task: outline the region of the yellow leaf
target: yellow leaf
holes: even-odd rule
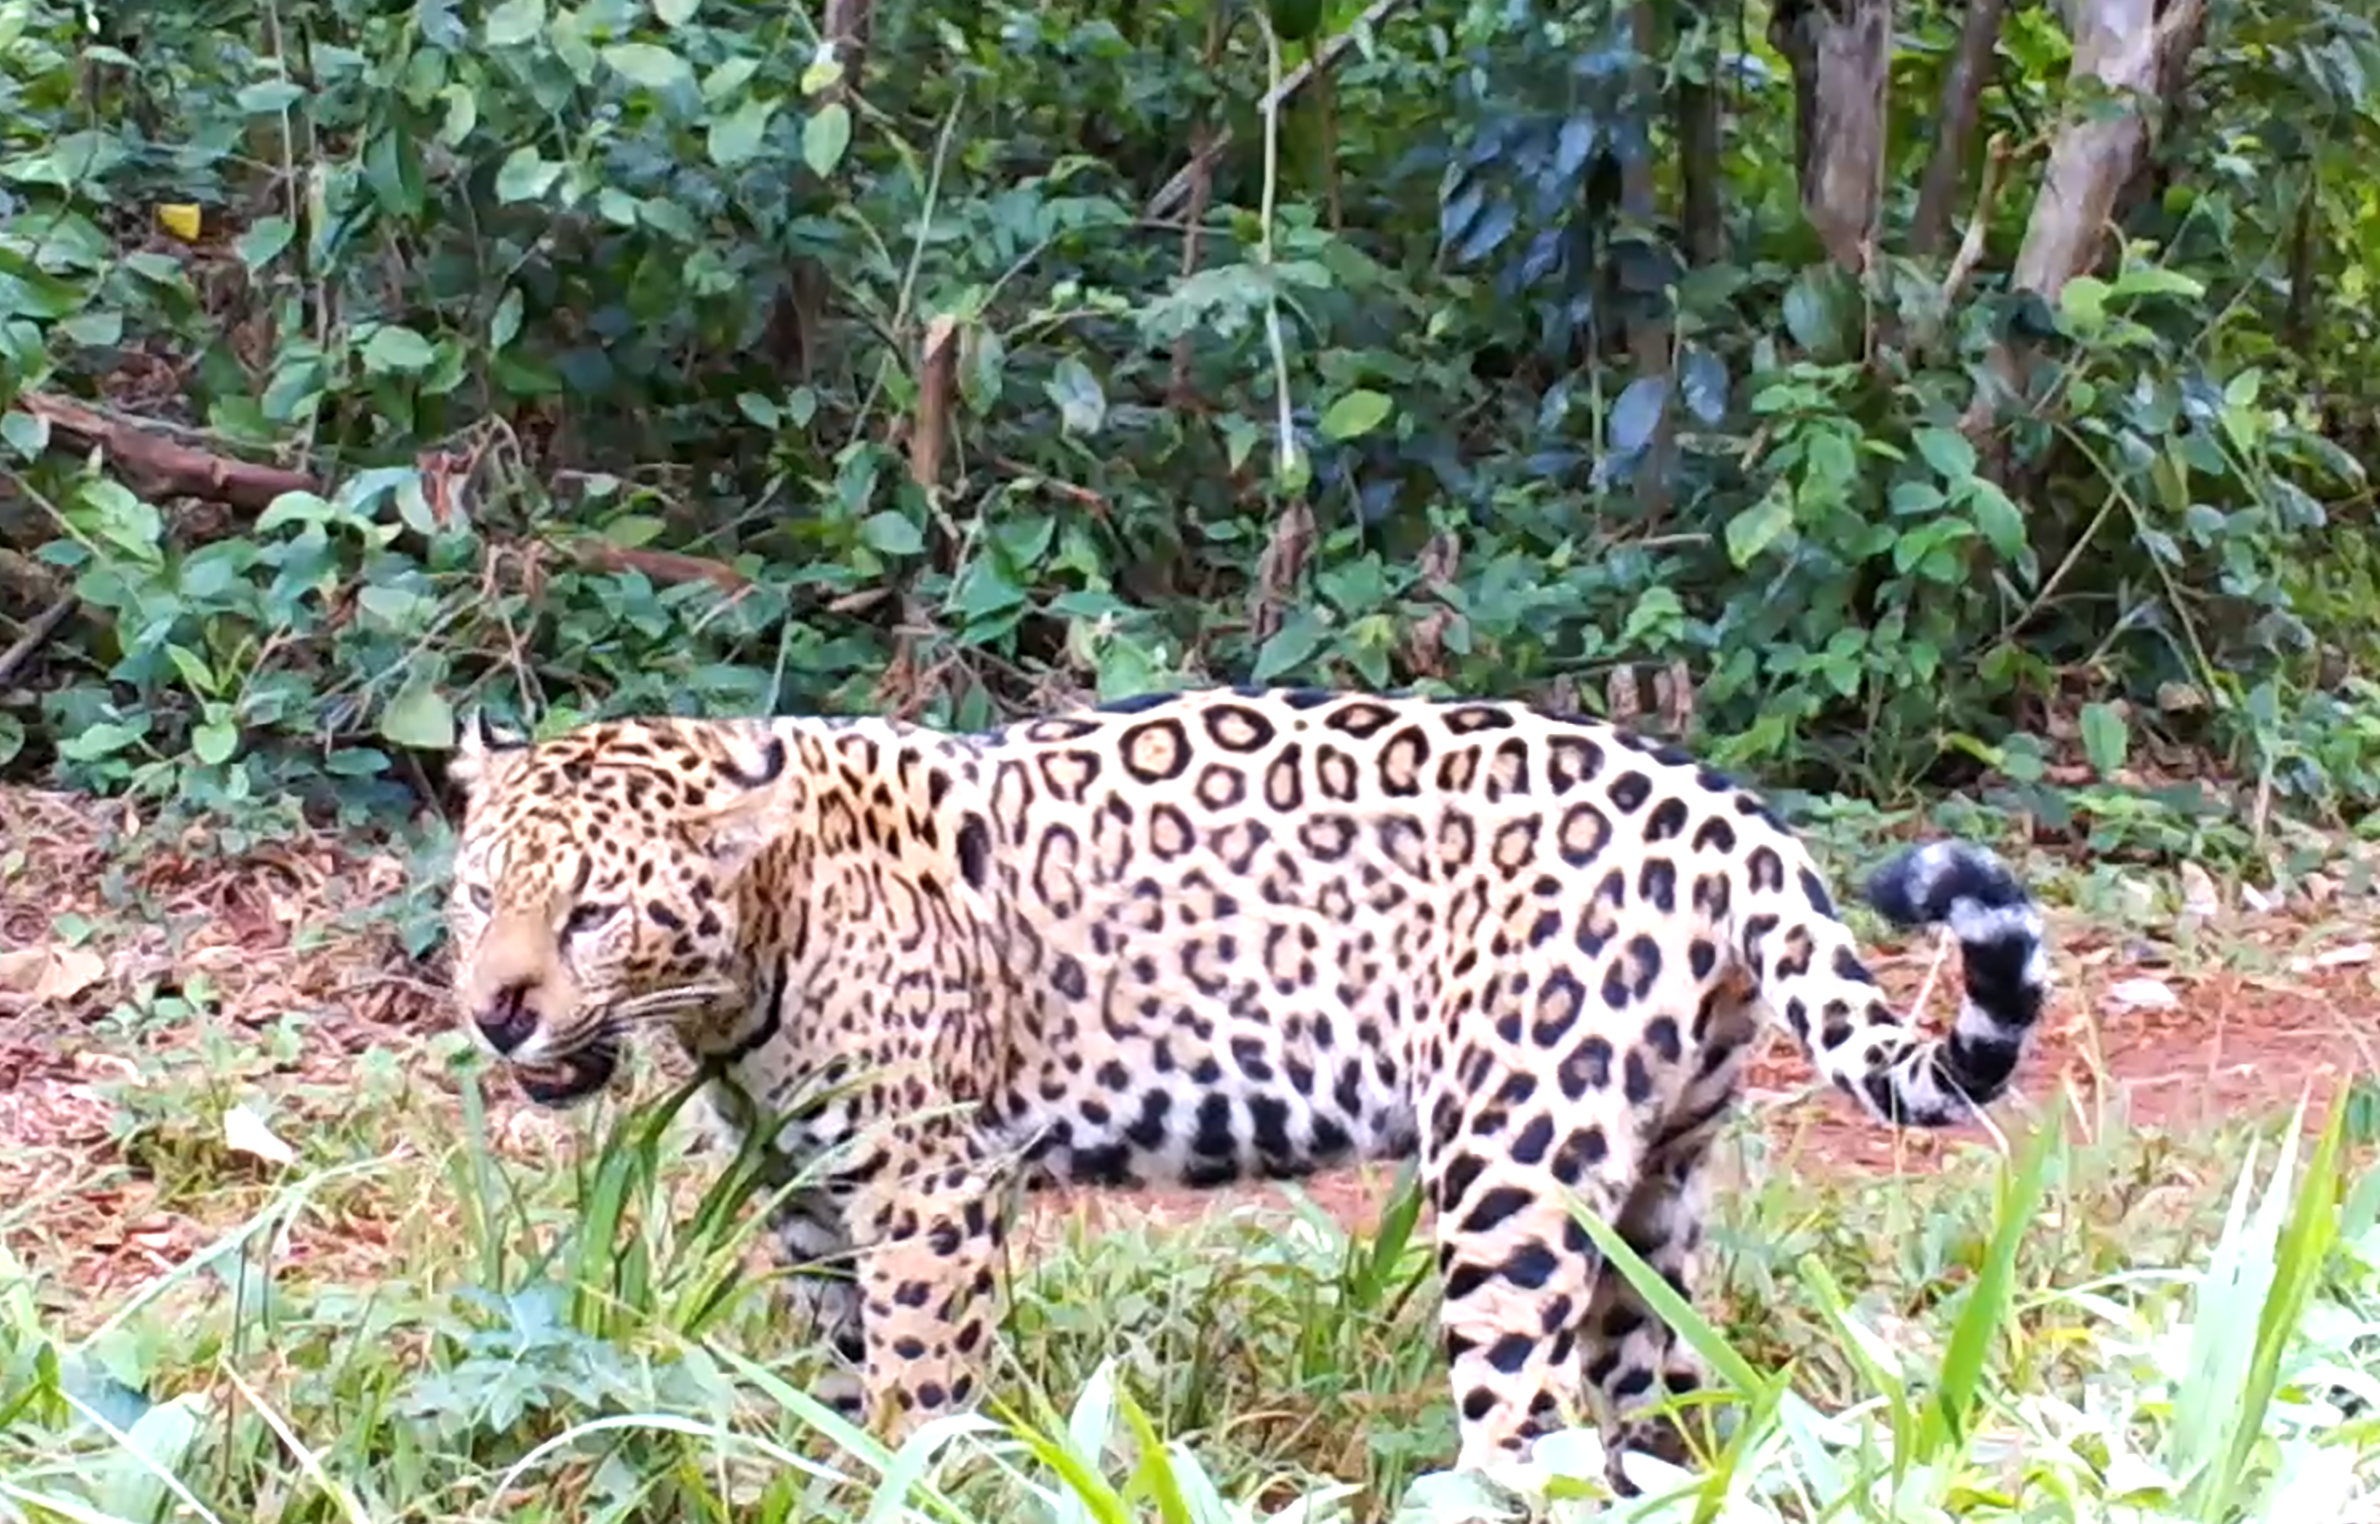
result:
[[[167,232],[186,242],[196,242],[201,235],[203,218],[201,206],[188,203],[167,203],[156,206],[157,221]]]

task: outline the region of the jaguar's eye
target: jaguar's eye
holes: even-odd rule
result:
[[[616,907],[594,903],[579,903],[568,912],[563,925],[563,935],[577,935],[593,931],[611,918]]]
[[[474,908],[483,913],[491,913],[493,906],[493,892],[487,884],[474,883],[468,888],[468,897]]]

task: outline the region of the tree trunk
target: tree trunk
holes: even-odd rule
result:
[[[1654,434],[1636,468],[1635,485],[1649,523],[1657,523],[1670,504],[1669,478],[1674,436],[1675,398],[1666,396]],[[1663,56],[1660,20],[1653,0],[1636,0],[1630,11],[1631,39],[1640,62],[1632,82],[1632,92],[1639,103],[1658,99],[1659,81],[1650,61]],[[1649,152],[1620,155],[1621,205],[1627,217],[1641,227],[1651,225],[1659,212],[1653,160]],[[1672,335],[1669,321],[1639,315],[1628,322],[1627,342],[1638,379],[1668,376]]]
[[[1792,67],[1796,103],[1796,161],[1802,208],[1834,262],[1852,272],[1865,272],[1881,203],[1893,15],[1892,0],[1784,0],[1772,15],[1768,36]]]
[[[2035,292],[2054,305],[2065,284],[2097,263],[2115,201],[2146,160],[2150,134],[2146,104],[2161,103],[2158,91],[2166,79],[2180,80],[2187,58],[2172,55],[2199,32],[2204,0],[2074,0],[2075,50],[2069,80],[2074,95],[2107,93],[2113,100],[2071,104],[2051,152],[2012,277],[2015,287]]]
[[[1675,99],[1675,129],[1678,135],[1682,201],[1682,238],[1688,261],[1698,267],[1709,267],[1725,260],[1726,244],[1719,191],[1721,175],[1721,116],[1719,92],[1713,84],[1688,82],[1680,84]]]
[[[1924,176],[1910,235],[1910,252],[1926,257],[1939,250],[1949,229],[1977,121],[1981,93],[1991,78],[1993,61],[2004,18],[2006,0],[1969,0],[1954,60],[1944,80],[1937,139]]]
[[[2204,0],[2072,0],[2074,54],[2069,76],[2069,102],[2048,160],[2011,278],[2013,287],[2035,293],[2054,309],[2065,285],[2097,264],[2120,197],[2146,164],[2150,139],[2149,107],[2163,105],[2162,90],[2179,88],[2186,75],[2189,52],[2204,33]],[[2026,374],[2019,354],[2003,343],[1988,357],[1986,376],[1961,423],[1968,437],[1982,447],[1991,435],[1999,394],[2022,395]]]

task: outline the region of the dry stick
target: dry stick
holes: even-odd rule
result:
[[[74,595],[68,595],[55,601],[25,625],[19,638],[0,654],[0,686],[8,683],[16,673],[70,616],[80,602]]]
[[[921,350],[920,389],[915,424],[910,437],[910,474],[915,485],[930,492],[939,479],[947,443],[957,355],[957,321],[947,314],[934,317],[928,324]]]
[[[239,460],[161,438],[136,425],[71,400],[41,393],[20,394],[16,405],[50,424],[53,448],[97,449],[148,495],[183,495],[221,503],[256,514],[285,492],[318,490],[316,480],[307,473]]]
[[[1211,200],[1214,126],[1202,108],[1193,128],[1193,156],[1187,172],[1191,175],[1189,209],[1183,220],[1183,241],[1180,277],[1185,281],[1196,274],[1199,263],[1204,221]],[[1186,410],[1193,401],[1190,382],[1193,353],[1192,334],[1186,330],[1175,338],[1168,391],[1168,404],[1178,410]],[[1210,76],[1218,65],[1226,32],[1224,24],[1225,7],[1218,5],[1212,8],[1205,49],[1201,60]]]
[[[1953,304],[1984,256],[1991,218],[2013,150],[2005,133],[1996,133],[1990,141],[1984,179],[1977,198],[1976,209],[1943,283],[1942,292],[1945,305]]]
[[[1332,38],[1308,60],[1282,78],[1259,105],[1260,118],[1275,112],[1321,73],[1333,67],[1340,56],[1354,45],[1360,32],[1377,28],[1399,11],[1411,5],[1414,0],[1374,0],[1347,30]],[[1182,169],[1176,172],[1145,205],[1143,216],[1150,219],[1168,217],[1190,196],[1195,170],[1203,163],[1209,165],[1231,144],[1232,134],[1227,125]]]

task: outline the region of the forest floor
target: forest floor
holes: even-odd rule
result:
[[[452,1027],[433,975],[406,955],[387,905],[407,888],[407,867],[393,855],[357,855],[335,837],[273,842],[232,857],[201,842],[122,853],[127,806],[14,787],[0,792],[0,1227],[36,1228],[34,1257],[82,1296],[129,1289],[210,1243],[249,1193],[216,1189],[227,1179],[261,1185],[306,1152],[309,1129],[349,1125],[367,1072],[378,1089],[453,1114],[455,1084],[433,1044]],[[2314,1114],[2345,1081],[2380,1071],[2380,978],[2367,915],[2235,914],[2180,940],[2054,916],[2058,991],[2020,1083],[2024,1100],[1997,1113],[2002,1128],[2061,1112],[2078,1133],[2123,1126],[2181,1132],[2312,1101]],[[1780,1038],[1757,1065],[1750,1101],[1775,1158],[1799,1170],[1927,1172],[1948,1149],[1996,1146],[1988,1130],[1904,1134],[1870,1124],[1837,1095],[1812,1089],[1802,1057]],[[1925,995],[1918,1020],[1938,1026],[1956,1006],[1956,961],[1925,939],[1874,948],[1871,965],[1896,1000]],[[1280,1190],[1259,1186],[1225,1192],[1062,1193],[1042,1201],[1040,1213],[1196,1215]],[[1351,1229],[1369,1225],[1395,1169],[1374,1165],[1315,1178],[1299,1188]],[[565,1127],[496,1085],[489,1092],[498,1136],[516,1141]],[[314,1253],[368,1255],[377,1237],[368,1212],[349,1211]]]

